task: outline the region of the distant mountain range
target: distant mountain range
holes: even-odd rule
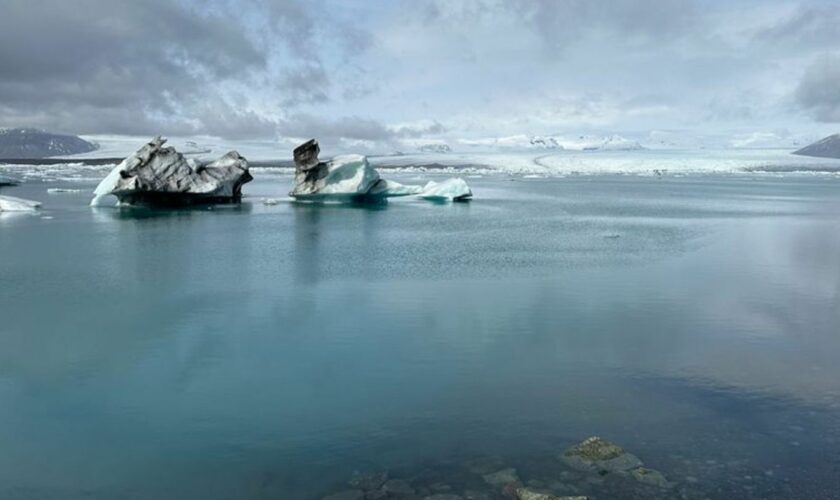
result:
[[[834,134],[802,148],[792,153],[794,154],[804,156],[831,158],[840,159],[840,134]]]
[[[90,152],[97,149],[97,145],[84,140],[77,136],[69,135],[55,134],[36,129],[20,128],[13,129],[0,129],[0,159],[28,159],[77,154]]]

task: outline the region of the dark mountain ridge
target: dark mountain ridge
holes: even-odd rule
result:
[[[794,152],[795,155],[840,159],[840,134],[834,134],[802,148]]]
[[[98,145],[84,140],[77,136],[51,133],[42,130],[25,128],[16,128],[12,129],[0,129],[0,159],[28,159],[85,153],[96,150]]]

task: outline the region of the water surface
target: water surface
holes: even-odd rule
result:
[[[95,182],[31,182],[2,193],[45,202],[39,215],[2,215],[0,228],[0,498],[317,498],[339,488],[355,472],[383,470],[408,479],[427,469],[446,470],[475,457],[499,455],[525,479],[562,478],[556,455],[589,435],[601,435],[621,444],[676,483],[674,489],[648,494],[665,498],[840,498],[840,178],[828,176],[744,174],[653,178],[613,175],[536,179],[495,175],[468,179],[476,195],[472,203],[439,205],[402,199],[380,207],[319,206],[286,202],[265,207],[260,199],[287,191],[290,178],[269,174],[248,185],[243,206],[173,211],[90,209],[88,193],[47,194],[48,187],[92,188]],[[599,498],[599,484],[581,482],[576,490]]]

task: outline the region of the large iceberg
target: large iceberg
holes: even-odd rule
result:
[[[320,148],[318,142],[313,139],[297,147],[294,151],[294,160],[296,165],[295,184],[289,195],[299,200],[314,201],[334,201],[357,202],[380,201],[389,197],[416,196],[432,200],[464,201],[470,199],[473,193],[462,179],[453,178],[440,183],[430,182],[425,186],[404,185],[393,181],[382,179],[364,155],[348,155],[338,156],[327,162],[323,162],[318,159]]]
[[[319,143],[313,139],[294,149],[294,158],[296,166],[295,179],[295,185],[289,196],[301,199],[343,199],[351,201],[368,196],[371,191],[381,180],[378,173],[369,163],[366,157],[361,155],[347,155],[339,156],[328,162],[321,162],[318,158],[320,151]]]
[[[233,150],[214,162],[202,164],[191,158],[186,158],[171,147],[163,147],[167,140],[157,137],[117,165],[100,183],[94,192],[95,196],[91,202],[92,206],[104,205],[109,197],[115,196],[120,204],[185,205],[208,203],[234,203],[241,201],[241,186],[252,179],[248,167],[248,161]]]
[[[0,196],[0,212],[30,212],[34,211],[40,207],[42,203],[9,196]]]

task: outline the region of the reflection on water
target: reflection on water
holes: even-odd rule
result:
[[[474,491],[497,499],[501,491],[469,468],[478,459],[516,470],[522,484],[556,493],[645,498],[837,498],[840,422],[840,327],[840,185],[836,180],[728,178],[639,179],[604,176],[594,179],[474,180],[475,201],[466,205],[397,200],[380,207],[346,207],[288,203],[174,211],[90,210],[85,196],[45,197],[45,185],[15,187],[17,195],[46,202],[42,215],[0,223],[0,498],[312,498],[343,489],[355,473],[386,471],[421,493]],[[665,490],[620,474],[591,475],[563,467],[557,456],[589,435],[603,435],[623,446],[675,484]]]

